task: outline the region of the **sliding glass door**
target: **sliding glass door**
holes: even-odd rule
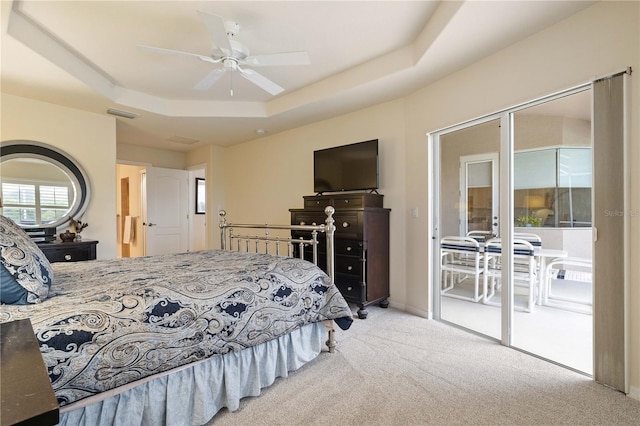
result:
[[[498,233],[499,187],[500,120],[493,119],[488,121],[448,132],[440,137],[440,200],[439,204],[440,238],[445,244],[440,260],[443,268],[439,278],[440,318],[474,331],[501,340],[501,298],[486,298],[484,276],[481,271],[484,266],[481,249],[483,243]],[[462,246],[456,251],[456,240]],[[471,241],[457,240],[458,236]],[[487,303],[493,306],[487,310]]]
[[[437,210],[436,245],[438,268],[436,280],[439,318],[443,320],[498,340],[509,345],[589,374],[593,371],[591,248],[592,243],[591,218],[592,206],[590,90],[586,87],[572,92],[439,133],[434,140],[437,147]]]
[[[532,256],[514,255],[513,306],[511,345],[518,348],[588,374],[593,374],[593,351],[592,220],[592,151],[590,91],[585,90],[515,111],[513,115],[513,187],[512,191],[514,226],[512,237],[517,249],[531,249]],[[530,276],[528,261],[532,264]]]

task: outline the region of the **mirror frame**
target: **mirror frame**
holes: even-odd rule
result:
[[[75,201],[66,215],[56,221],[44,225],[38,224],[28,228],[39,227],[54,227],[58,228],[68,222],[72,217],[76,219],[86,211],[91,198],[91,187],[89,178],[86,172],[74,158],[58,148],[52,146],[44,143],[26,140],[14,140],[10,141],[3,141],[0,147],[0,163],[13,159],[22,158],[34,158],[46,161],[57,166],[61,169],[68,175],[77,191]]]

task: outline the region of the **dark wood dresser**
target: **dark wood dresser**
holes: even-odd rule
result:
[[[389,221],[390,209],[383,208],[383,195],[368,193],[340,193],[326,195],[304,196],[304,209],[290,209],[291,217],[291,224],[322,224],[325,220],[324,207],[333,206],[336,211],[334,215],[336,229],[335,238],[335,261],[336,285],[346,300],[359,305],[358,316],[363,319],[367,317],[366,306],[377,302],[383,307],[388,307],[389,287]],[[319,245],[319,266],[326,271],[326,256],[323,236],[323,243]],[[296,238],[309,236],[294,230],[291,237]],[[304,258],[311,260],[310,247]]]
[[[56,425],[59,421],[59,407],[46,370],[39,346],[29,319],[24,319],[0,324],[1,355],[0,360],[0,393],[1,397],[0,412],[0,425]]]
[[[96,247],[99,241],[93,240],[84,240],[70,242],[58,242],[38,243],[38,246],[50,262],[73,262],[91,260],[96,260]]]

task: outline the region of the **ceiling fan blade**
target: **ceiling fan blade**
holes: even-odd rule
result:
[[[156,53],[176,55],[184,56],[189,57],[193,57],[204,61],[214,63],[218,63],[222,61],[216,60],[211,57],[192,53],[188,52],[172,50],[168,49],[143,45],[137,45],[137,49],[144,50]]]
[[[245,78],[272,95],[276,95],[285,90],[283,88],[260,74],[253,70],[249,69],[242,69],[238,67],[240,74]]]
[[[226,70],[225,68],[220,68],[222,69],[217,69],[212,71],[208,74],[199,82],[194,86],[194,89],[199,90],[207,90],[224,74]]]
[[[277,66],[300,65],[306,65],[310,64],[309,54],[305,51],[300,51],[296,52],[290,52],[271,54],[257,55],[249,56],[243,59],[241,63],[252,66]]]
[[[229,55],[232,51],[231,44],[223,20],[220,16],[201,11],[198,12],[206,27],[212,42],[223,55]]]

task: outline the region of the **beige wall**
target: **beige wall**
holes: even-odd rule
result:
[[[180,152],[134,145],[117,143],[117,160],[120,162],[144,164],[150,165],[158,167],[177,169],[186,169],[186,154]]]
[[[62,150],[78,162],[86,171],[89,176],[92,194],[88,209],[81,219],[90,225],[83,232],[83,238],[100,240],[96,251],[98,258],[112,258],[116,256],[116,202],[115,179],[116,139],[115,118],[58,106],[2,93],[1,103],[1,132],[0,139],[4,141],[20,139],[36,141],[48,144]]]
[[[537,149],[547,147],[570,146],[578,146],[585,147],[591,145],[591,122],[586,120],[568,117],[556,116],[532,115],[520,113],[516,113],[514,118],[515,148],[516,152],[524,150]]]
[[[225,178],[226,148],[208,145],[210,146],[203,146],[188,152],[185,159],[187,168],[204,165],[205,169],[206,185],[207,194],[206,201],[206,227],[207,231],[206,236],[206,246],[209,248],[220,248],[219,225],[219,211],[226,208],[226,183]]]

